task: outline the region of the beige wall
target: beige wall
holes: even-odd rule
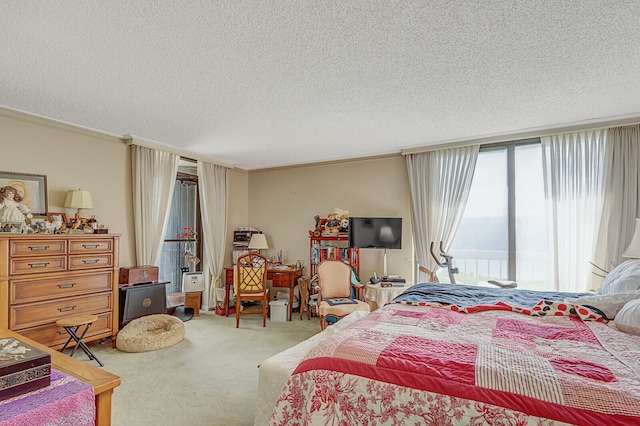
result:
[[[227,222],[227,241],[225,259],[225,266],[229,266],[233,263],[231,253],[233,249],[233,231],[238,227],[244,227],[249,226],[248,211],[248,194],[249,176],[246,171],[231,169],[228,174],[228,199]]]
[[[54,212],[65,212],[69,217],[76,213],[74,209],[63,208],[67,190],[80,188],[91,191],[95,208],[84,211],[88,215],[95,215],[100,224],[106,225],[111,233],[121,235],[120,254],[119,260],[121,266],[135,265],[133,234],[130,158],[129,149],[121,139],[102,135],[8,111],[0,110],[0,171],[46,175],[48,187],[48,210]]]
[[[412,250],[409,187],[404,157],[398,156],[250,172],[230,169],[229,178],[227,252],[224,265],[231,265],[233,230],[239,226],[254,226],[264,231],[272,248],[265,253],[271,257],[281,250],[287,261],[301,260],[308,274],[309,258],[308,231],[314,227],[314,214],[324,217],[336,207],[348,210],[352,216],[403,217],[403,250],[388,250],[388,273],[412,278]],[[110,233],[121,234],[120,266],[135,266],[135,254],[132,207],[130,159],[130,148],[120,139],[0,109],[0,171],[46,175],[48,184],[48,210],[72,215],[75,210],[62,208],[67,190],[77,188],[89,190],[93,194],[94,208],[85,212],[96,217],[99,222],[108,226]],[[383,250],[361,250],[361,277],[366,280],[375,272],[382,274]]]
[[[309,230],[315,227],[314,215],[325,217],[337,207],[349,211],[352,216],[403,217],[402,250],[391,250],[387,251],[388,273],[402,276],[410,280],[412,276],[412,241],[409,182],[404,157],[399,155],[390,157],[249,172],[249,224],[258,228],[266,234],[270,249],[265,253],[269,256],[274,256],[281,250],[286,261],[293,262],[301,259],[307,273],[309,269]],[[366,280],[375,272],[382,276],[384,250],[366,249],[361,251],[361,278]]]

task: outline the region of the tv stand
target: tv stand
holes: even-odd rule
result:
[[[383,271],[383,280],[386,281],[388,277],[387,270],[387,250],[385,247],[384,252]]]

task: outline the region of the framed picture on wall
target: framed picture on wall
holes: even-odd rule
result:
[[[11,186],[15,188],[19,195],[23,198],[22,203],[35,215],[45,215],[48,209],[47,188],[47,177],[43,175],[9,172],[0,171],[0,187]]]

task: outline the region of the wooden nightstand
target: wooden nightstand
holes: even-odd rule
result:
[[[201,304],[201,292],[185,292],[185,300],[184,304],[185,308],[194,308],[194,316],[199,316],[199,311]]]

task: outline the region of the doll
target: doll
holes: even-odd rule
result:
[[[0,188],[0,222],[6,223],[7,222],[21,223],[21,228],[25,226],[25,216],[29,218],[33,217],[29,209],[22,203],[22,199],[15,187],[9,186]]]

